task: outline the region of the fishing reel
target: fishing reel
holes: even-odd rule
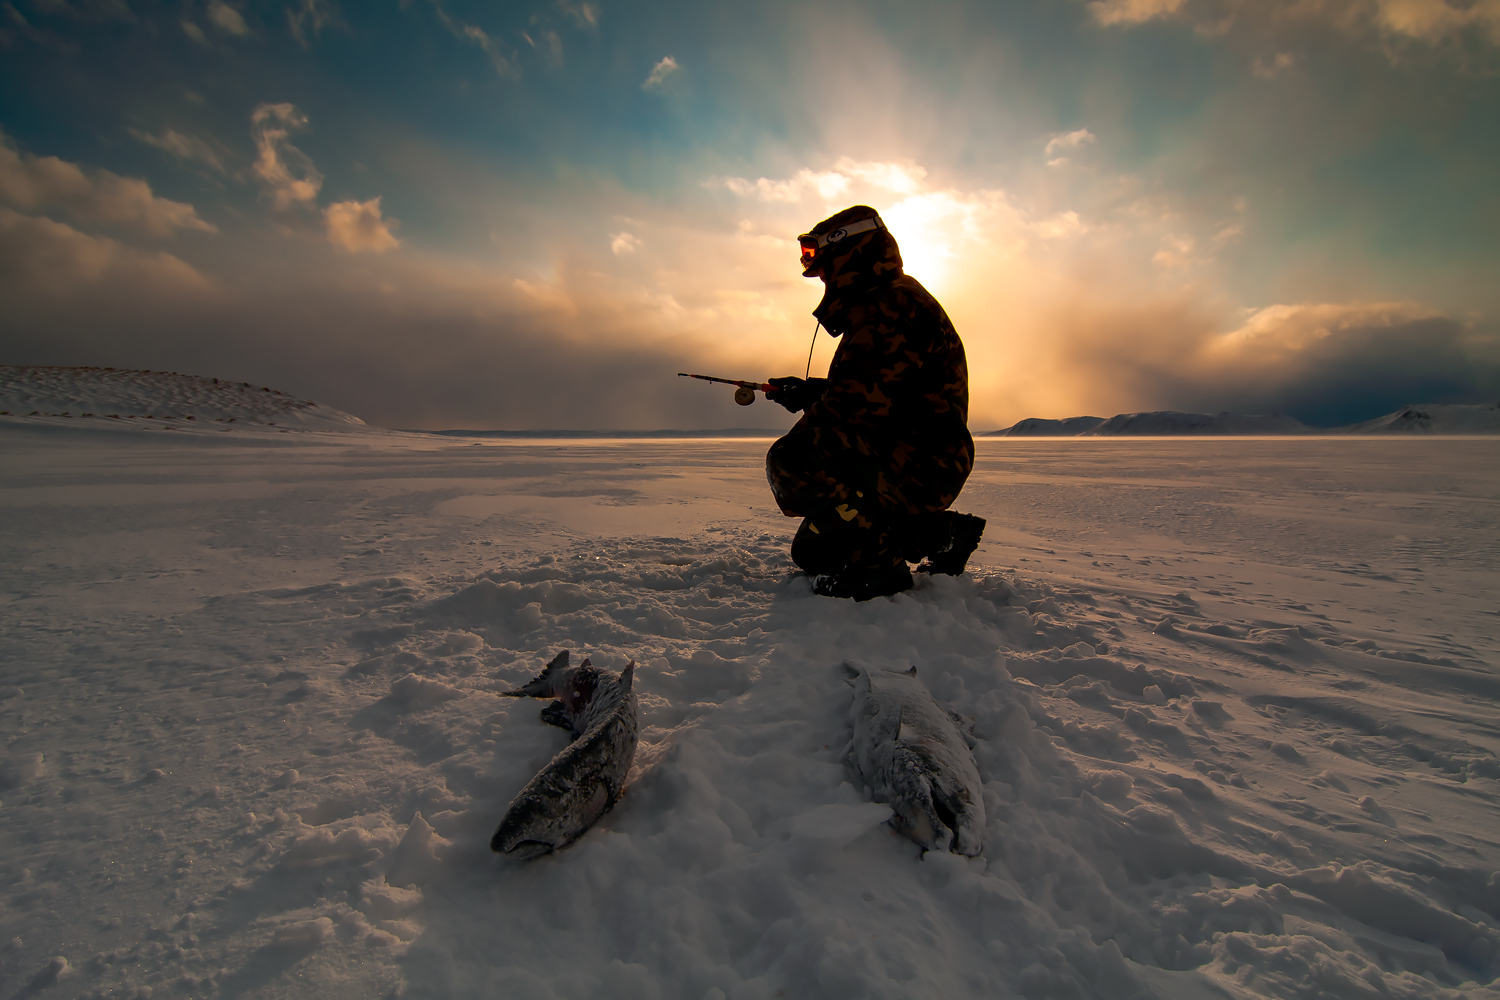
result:
[[[698,374],[684,373],[677,373],[681,377],[686,377],[716,383],[736,386],[733,398],[738,405],[747,406],[755,402],[757,391],[766,392],[774,391],[774,387],[768,383],[745,380],[726,379]]]

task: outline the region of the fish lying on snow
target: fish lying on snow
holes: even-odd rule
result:
[[[544,722],[571,730],[575,738],[514,797],[492,840],[492,850],[527,859],[559,849],[576,839],[618,800],[634,757],[638,736],[638,699],[633,690],[633,661],[620,673],[595,667],[586,658],[577,668],[569,668],[569,652],[560,652],[534,680],[506,695],[558,699],[540,713]]]
[[[903,674],[844,665],[853,673],[853,736],[843,756],[870,789],[874,800],[890,803],[896,815],[890,820],[895,828],[928,850],[944,849],[972,857],[982,852],[985,820],[981,783],[962,717],[941,708],[917,679],[915,666]]]

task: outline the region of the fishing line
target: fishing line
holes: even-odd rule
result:
[[[807,366],[805,372],[805,379],[810,376],[810,365],[813,353],[815,348],[817,335],[821,327],[821,320],[819,319],[815,326],[812,342],[810,344]]]

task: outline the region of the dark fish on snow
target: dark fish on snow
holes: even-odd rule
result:
[[[853,674],[853,736],[843,756],[870,789],[873,799],[890,804],[896,814],[891,821],[895,828],[928,850],[948,850],[972,857],[982,852],[985,821],[981,784],[963,718],[940,707],[916,676],[916,667],[902,674],[845,665]]]
[[[579,837],[619,798],[634,757],[638,736],[638,700],[633,688],[633,661],[620,673],[595,667],[586,658],[577,668],[569,668],[570,653],[563,651],[532,681],[506,695],[556,699],[540,715],[545,722],[570,730],[575,738],[515,796],[491,841],[492,850],[527,859],[560,849]]]

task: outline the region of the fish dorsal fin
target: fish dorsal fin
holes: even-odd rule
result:
[[[911,677],[915,678],[917,674],[917,668],[914,664],[908,670],[904,672],[905,675]]]
[[[902,706],[898,714],[898,719],[896,737],[897,743],[912,742],[916,742],[913,740],[908,740],[908,730],[906,730],[904,723],[904,718],[905,706]]]
[[[620,682],[623,689],[628,692],[632,689],[633,683],[633,675],[635,667],[633,658],[621,673],[620,678]]]
[[[518,689],[504,692],[505,696],[520,697],[552,697],[553,688],[557,675],[567,669],[570,661],[570,651],[564,650],[556,655],[536,677]]]

